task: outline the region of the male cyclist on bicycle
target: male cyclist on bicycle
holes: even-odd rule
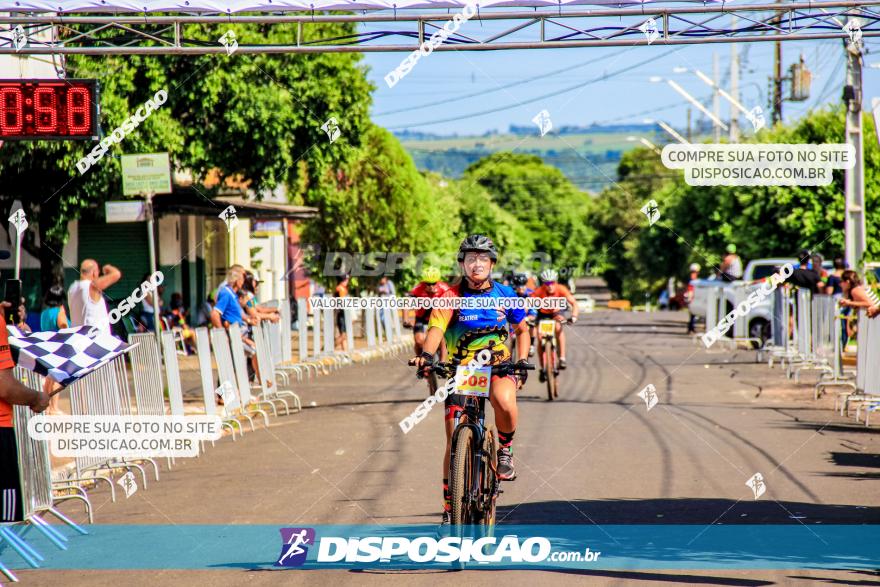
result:
[[[407,295],[417,298],[438,298],[449,291],[449,284],[440,280],[440,269],[428,266],[422,272],[422,281],[409,291]],[[428,320],[431,316],[431,308],[415,310],[415,321],[408,318],[402,324],[408,328],[412,325],[413,333],[413,345],[418,356],[422,353],[422,346],[425,342],[425,332],[428,328]],[[445,361],[444,349],[440,348],[441,361]]]
[[[452,363],[466,365],[484,348],[492,352],[491,366],[511,360],[510,352],[504,343],[509,334],[508,324],[516,325],[517,346],[519,363],[527,363],[527,348],[528,330],[523,309],[446,309],[436,308],[432,311],[422,353],[412,361],[420,370],[432,365],[434,355],[444,337]],[[462,242],[458,254],[458,261],[464,277],[442,297],[456,297],[512,298],[516,295],[511,288],[491,279],[491,273],[497,260],[497,252],[494,244],[488,237],[481,235],[470,235]],[[500,377],[492,375],[490,401],[494,411],[499,440],[497,475],[500,480],[513,480],[515,476],[511,447],[517,422],[516,390],[525,380],[525,375]],[[464,404],[464,396],[450,394],[446,400],[446,448],[443,467],[444,523],[448,523],[451,509],[451,494],[448,487],[448,476],[452,433]]]
[[[576,322],[579,311],[578,304],[568,288],[561,284],[557,283],[558,273],[552,269],[545,269],[539,276],[542,284],[532,293],[532,297],[541,298],[565,298],[571,311],[570,323]],[[557,320],[556,334],[559,345],[559,369],[566,369],[566,360],[565,356],[566,348],[565,335],[560,324],[566,319],[560,310],[555,310],[539,308],[537,312],[536,322],[545,319]],[[541,372],[540,379],[544,382],[543,365],[543,358],[539,352]]]
[[[528,276],[523,273],[517,273],[513,275],[511,283],[518,297],[523,298],[530,297],[534,290],[528,287]],[[530,339],[529,356],[534,355],[535,350],[534,346],[536,331],[536,324],[535,322],[537,314],[536,310],[532,308],[527,310],[526,320],[528,324]]]
[[[441,272],[437,267],[427,266],[423,270],[420,282],[407,294],[412,297],[425,298],[437,298],[446,293],[451,287],[441,279]],[[417,356],[421,354],[430,315],[432,309],[419,309],[414,311],[414,321],[408,318],[404,322],[405,327],[412,326],[415,354]],[[440,360],[445,362],[445,345],[441,345],[440,352]]]

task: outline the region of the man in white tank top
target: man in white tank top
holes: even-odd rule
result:
[[[84,325],[96,327],[105,332],[111,333],[111,328],[108,310],[103,295],[103,291],[119,281],[122,275],[118,269],[108,264],[104,266],[100,275],[97,262],[92,259],[86,259],[81,263],[80,274],[80,279],[72,284],[68,291],[68,301],[70,308],[70,318],[72,327]]]

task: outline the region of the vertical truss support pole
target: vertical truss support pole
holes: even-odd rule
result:
[[[863,260],[866,247],[866,228],[864,210],[864,164],[861,99],[862,95],[862,54],[860,42],[847,44],[845,39],[845,48],[847,60],[846,85],[844,89],[844,98],[846,105],[845,140],[855,148],[855,166],[845,171],[845,256],[850,268],[858,270],[859,265]]]

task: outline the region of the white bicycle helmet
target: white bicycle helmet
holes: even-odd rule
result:
[[[543,283],[549,282],[556,282],[558,278],[558,272],[552,269],[546,269],[540,273],[540,278]]]

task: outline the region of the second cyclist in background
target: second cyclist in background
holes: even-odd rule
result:
[[[552,269],[545,269],[539,276],[541,284],[531,295],[537,298],[565,298],[571,312],[570,323],[576,322],[579,312],[578,304],[568,288],[558,282],[558,273]],[[563,313],[559,310],[544,309],[537,309],[536,323],[542,319],[551,319],[557,321],[556,334],[559,346],[559,369],[566,369],[566,347],[565,334],[561,327],[561,323],[565,321]]]
[[[441,272],[437,267],[427,266],[422,270],[421,281],[407,295],[422,298],[437,298],[443,296],[450,288],[449,284],[441,280]],[[408,311],[404,324],[405,328],[412,326],[415,355],[420,355],[422,351],[426,332],[431,313],[431,309],[420,309],[414,311],[414,318]],[[446,349],[445,344],[441,344],[440,353],[440,362],[446,362]]]
[[[528,287],[528,276],[523,273],[515,273],[512,278],[511,283],[518,297],[525,298],[530,297],[534,290]],[[536,322],[537,312],[535,309],[528,309],[526,315],[526,320],[529,326],[530,343],[529,356],[533,356],[535,351]]]

